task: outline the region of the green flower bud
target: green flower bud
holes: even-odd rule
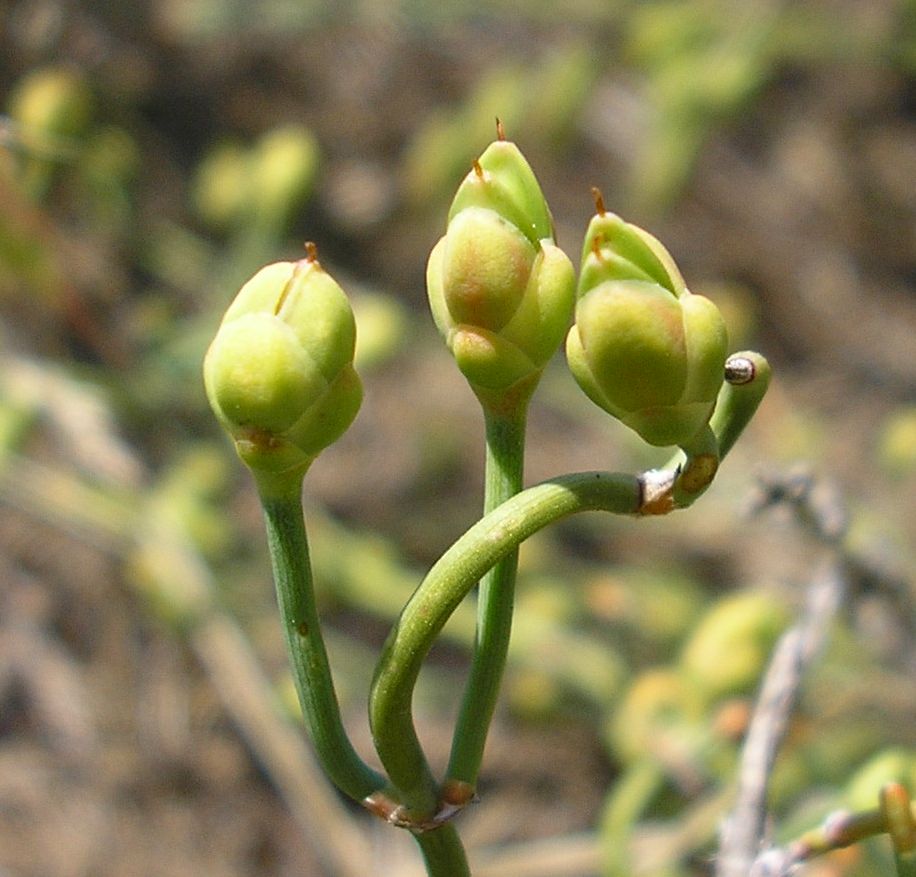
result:
[[[562,341],[574,305],[574,273],[570,261],[554,242],[552,222],[548,208],[532,170],[516,146],[501,139],[490,145],[460,186],[450,210],[447,230],[430,255],[427,272],[428,294],[433,317],[459,367],[484,405],[494,409],[526,401],[537,383],[544,367]]]
[[[9,101],[9,115],[25,129],[24,135],[28,137],[45,135],[53,137],[76,138],[85,134],[92,116],[93,100],[89,87],[76,71],[60,67],[49,67],[36,70],[21,79],[14,88]]]
[[[690,680],[673,668],[659,668],[643,670],[632,683],[607,729],[607,737],[616,755],[626,762],[631,763],[647,756],[658,757],[659,753],[687,752],[696,750],[703,734],[703,702]]]
[[[681,658],[681,668],[708,701],[747,694],[757,686],[776,641],[785,628],[789,618],[787,608],[770,594],[760,591],[734,593],[720,600],[704,616],[685,645]]]
[[[218,419],[234,440],[239,455],[260,480],[298,478],[322,449],[337,440],[356,417],[362,394],[360,381],[352,366],[355,342],[355,324],[347,298],[336,282],[324,272],[311,250],[308,258],[295,263],[282,261],[265,267],[246,283],[229,307],[204,362],[204,378],[209,401]]]
[[[215,228],[222,229],[228,228],[246,215],[250,204],[250,158],[248,150],[237,143],[222,143],[211,149],[198,166],[194,176],[191,192],[194,207],[198,215],[206,222]]]
[[[319,159],[319,150],[313,134],[305,126],[291,125],[270,130],[261,139],[252,154],[251,175],[251,186],[252,206],[265,220],[284,222],[306,200],[312,189]]]
[[[588,227],[581,266],[575,324],[568,334],[566,349],[570,368],[579,385],[594,402],[637,432],[646,441],[655,446],[684,445],[700,432],[710,419],[723,378],[727,343],[725,324],[717,308],[708,298],[690,293],[669,253],[653,236],[605,211],[598,194],[598,212]]]

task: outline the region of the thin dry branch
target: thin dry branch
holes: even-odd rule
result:
[[[723,824],[715,877],[788,877],[798,864],[790,852],[766,847],[767,821],[767,795],[773,764],[784,739],[806,675],[820,651],[832,622],[849,589],[848,560],[842,547],[848,528],[848,514],[838,491],[830,482],[816,480],[808,470],[798,470],[762,477],[750,509],[755,513],[776,505],[790,505],[802,525],[826,548],[827,555],[816,572],[808,589],[805,609],[801,619],[778,641],[763,681],[742,754],[735,805],[730,816]]]
[[[759,856],[766,836],[768,783],[779,748],[784,738],[806,674],[823,645],[827,632],[847,590],[847,584],[842,565],[834,556],[822,563],[808,590],[807,603],[802,619],[780,638],[775,649],[763,683],[742,754],[736,805],[724,826],[715,877],[763,877],[780,873],[772,871],[773,855]]]

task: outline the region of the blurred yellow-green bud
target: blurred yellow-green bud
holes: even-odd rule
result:
[[[567,360],[576,380],[592,401],[636,431],[648,443],[658,446],[687,444],[708,424],[723,379],[728,340],[724,321],[715,305],[705,297],[690,293],[669,253],[654,236],[606,211],[599,194],[595,195],[598,210],[589,225],[584,243],[578,288],[575,323],[567,338]]]
[[[868,810],[874,808],[878,800],[880,789],[889,782],[897,782],[903,784],[911,793],[916,787],[916,749],[903,747],[891,747],[882,751],[867,761],[857,769],[849,780],[844,793],[845,805],[852,810]]]
[[[538,182],[517,146],[500,138],[488,147],[460,186],[450,210],[447,230],[430,255],[427,271],[428,294],[433,317],[459,367],[484,405],[496,409],[526,401],[537,383],[544,367],[561,343],[574,305],[574,272],[568,257],[554,244],[552,220]]]
[[[270,483],[283,485],[303,474],[317,454],[340,437],[356,416],[362,397],[361,383],[352,365],[355,342],[355,322],[344,291],[320,266],[311,247],[309,257],[298,262],[278,262],[265,267],[244,285],[227,311],[204,362],[204,378],[209,401],[218,419],[234,440],[239,455],[263,485]]]
[[[878,449],[879,461],[889,474],[905,476],[916,472],[916,404],[895,410],[880,427],[878,438]]]
[[[269,227],[283,226],[311,195],[319,159],[319,149],[314,136],[308,128],[300,125],[288,125],[269,130],[250,148],[235,142],[220,143],[211,149],[197,168],[192,188],[194,207],[202,218],[216,228],[257,225]]]
[[[684,752],[694,750],[702,732],[703,702],[696,689],[683,675],[670,668],[657,668],[644,671],[634,680],[608,727],[609,740],[617,756],[628,763],[648,755],[673,757],[679,748]]]
[[[269,220],[284,221],[311,193],[319,158],[317,142],[309,129],[299,125],[290,125],[269,131],[259,141],[253,155],[251,184],[252,204]]]
[[[765,669],[776,641],[790,620],[787,608],[770,594],[762,591],[748,591],[731,595],[719,601],[703,618],[686,644],[680,662],[681,668],[710,702],[731,696],[747,694],[756,688]]]
[[[79,136],[86,132],[92,113],[92,95],[87,84],[76,71],[60,67],[49,67],[34,71],[21,79],[16,85],[9,99],[9,112],[12,119],[24,128],[23,137],[44,135],[67,138]]]
[[[23,191],[33,198],[45,197],[58,171],[69,166],[78,157],[92,120],[93,98],[89,85],[77,71],[61,67],[46,67],[34,71],[21,78],[13,88],[8,103],[9,115],[14,125],[15,138],[21,149],[16,149],[19,181]]]
[[[239,143],[223,143],[212,148],[197,167],[191,191],[193,202],[198,215],[213,226],[219,228],[229,227],[244,214],[250,203],[250,152]]]

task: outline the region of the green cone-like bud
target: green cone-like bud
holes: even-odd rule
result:
[[[772,595],[762,591],[748,591],[732,594],[716,603],[701,620],[686,643],[681,657],[680,666],[706,700],[711,702],[728,697],[746,694],[757,685],[776,641],[789,620],[787,608]]]
[[[319,452],[340,437],[354,419],[361,401],[361,384],[352,364],[355,341],[355,322],[343,289],[323,270],[312,253],[302,261],[274,263],[260,270],[241,290],[226,313],[204,362],[204,377],[208,397],[215,414],[232,437],[241,458],[264,484],[299,478]]]
[[[686,444],[707,425],[723,380],[727,338],[724,322],[716,306],[706,297],[690,294],[670,254],[653,236],[605,211],[599,195],[597,199],[598,211],[588,227],[582,256],[575,324],[567,337],[567,360],[578,383],[594,402],[637,432],[649,444],[661,446]]]
[[[535,387],[544,367],[561,343],[574,305],[574,272],[570,261],[554,242],[552,222],[547,204],[530,166],[514,144],[500,139],[490,145],[460,186],[450,210],[447,230],[430,255],[427,272],[428,295],[433,316],[459,367],[484,405],[495,410],[525,402]]]

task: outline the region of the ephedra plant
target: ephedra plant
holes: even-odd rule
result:
[[[456,363],[481,404],[485,423],[486,461],[483,515],[433,565],[392,628],[377,663],[368,703],[373,740],[384,774],[370,767],[354,749],[343,726],[316,607],[301,496],[304,476],[321,451],[339,438],[357,415],[363,392],[352,362],[357,328],[344,291],[324,269],[312,244],[303,260],[267,265],[245,284],[228,309],[206,356],[204,375],[210,404],[254,478],[263,508],[282,626],[304,719],[321,765],[339,790],[381,818],[415,836],[430,876],[457,877],[471,873],[453,818],[476,797],[477,778],[505,664],[511,630],[518,549],[523,540],[557,520],[589,509],[634,517],[663,515],[691,506],[712,483],[721,462],[757,409],[771,377],[766,359],[754,352],[728,353],[726,328],[716,305],[689,291],[671,255],[653,236],[608,211],[596,190],[596,212],[586,230],[578,272],[556,243],[551,215],[532,168],[499,128],[499,136],[474,163],[452,201],[445,233],[428,257],[427,284],[432,317]],[[637,474],[595,471],[561,475],[529,488],[522,487],[526,413],[545,366],[565,341],[567,362],[577,383],[592,401],[654,446],[677,448],[669,466]],[[427,760],[411,716],[413,692],[424,659],[450,614],[475,587],[479,588],[477,629],[472,661],[444,774]]]

